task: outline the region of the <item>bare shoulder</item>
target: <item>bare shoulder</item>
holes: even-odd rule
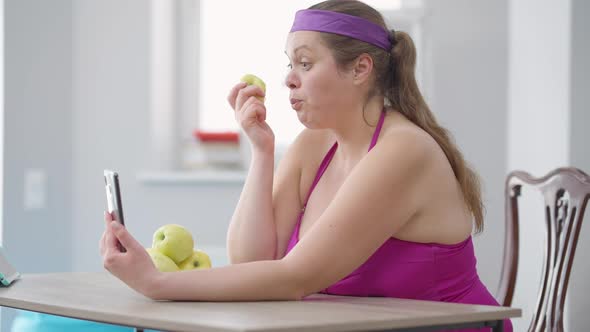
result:
[[[452,167],[443,149],[431,135],[398,113],[392,113],[389,117],[389,123],[385,126],[378,143],[375,147],[376,153],[375,158],[380,164],[391,165],[388,169],[382,168],[381,173],[385,181],[390,181],[392,185],[402,188],[398,184],[407,181],[407,186],[403,186],[405,194],[413,196],[412,200],[415,204],[416,212],[412,219],[396,236],[402,239],[419,242],[456,243],[467,237],[471,230],[471,216],[466,206],[460,186]],[[430,232],[434,229],[443,229],[444,231]]]
[[[403,188],[405,195],[415,195],[416,209],[428,205],[434,200],[440,200],[441,192],[456,193],[457,183],[451,166],[443,150],[434,138],[428,133],[397,112],[393,112],[388,114],[377,144],[367,156],[367,162],[363,164],[364,168],[363,173],[380,177],[383,184],[387,183],[394,188]]]
[[[387,117],[382,131],[377,144],[374,150],[378,158],[392,159],[388,161],[404,164],[408,164],[408,166],[421,166],[421,168],[432,163],[440,162],[440,154],[444,154],[436,141],[432,136],[397,112],[393,112]]]
[[[308,163],[316,158],[322,151],[322,147],[327,144],[328,133],[323,130],[315,130],[305,129],[301,131],[289,146],[283,158],[291,165],[288,167],[295,167],[300,171],[307,167]]]

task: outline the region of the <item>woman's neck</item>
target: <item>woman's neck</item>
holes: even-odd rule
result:
[[[351,116],[341,123],[339,127],[331,129],[338,144],[338,149],[334,158],[340,164],[346,169],[352,169],[368,151],[371,140],[374,134],[379,120],[384,107],[383,98],[372,98],[366,105],[363,112],[362,107],[349,113]]]

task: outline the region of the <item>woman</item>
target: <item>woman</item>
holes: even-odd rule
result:
[[[297,300],[317,292],[340,295],[397,297],[463,303],[498,305],[478,277],[471,235],[474,221],[476,233],[483,229],[482,204],[477,176],[467,165],[445,129],[439,126],[419,92],[415,79],[415,48],[408,34],[388,30],[381,15],[360,1],[338,1],[330,0],[297,12],[286,46],[290,69],[285,82],[291,92],[290,103],[306,129],[295,139],[274,173],[274,134],[265,121],[266,109],[261,100],[265,93],[258,87],[241,83],[234,86],[228,97],[236,118],[252,145],[252,159],[248,176],[229,228],[227,243],[231,265],[213,269],[159,274],[142,246],[123,228],[106,216],[107,228],[101,242],[101,252],[107,269],[137,291],[153,299],[233,301],[242,300]],[[117,239],[128,249],[124,254],[116,249]],[[510,321],[505,321],[506,331],[512,331]]]

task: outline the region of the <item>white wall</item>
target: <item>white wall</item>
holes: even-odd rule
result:
[[[1,0],[0,3],[0,159],[4,154],[4,80],[5,82],[4,75],[4,0]],[[3,197],[3,185],[4,177],[3,162],[4,161],[0,160],[0,211],[3,211],[3,205],[2,207]],[[3,233],[2,216],[0,213],[0,246],[2,246]],[[1,320],[1,314],[0,317]]]
[[[590,2],[583,0],[572,0],[572,19],[571,84],[570,99],[571,97],[571,113],[570,118],[571,122],[570,157],[572,165],[578,165],[588,173],[590,173],[590,149],[588,148],[589,134],[588,126],[590,123],[590,60],[590,40],[588,37],[588,31],[590,31],[590,23],[587,18],[590,11]]]
[[[68,271],[71,266],[72,237],[71,216],[72,151],[71,72],[72,49],[71,42],[71,2],[67,0],[42,1],[26,0],[5,0],[5,19],[5,85],[4,144],[4,191],[2,216],[3,222],[3,244],[9,257],[17,269],[22,272]],[[26,169],[38,169],[45,173],[47,178],[45,207],[32,210],[24,210],[24,178]],[[3,309],[2,330],[6,331],[12,314]]]
[[[424,38],[428,48],[432,50],[425,69],[427,77],[432,80],[429,102],[432,110],[443,125],[450,130],[468,162],[473,165],[481,177],[486,208],[484,232],[474,237],[478,263],[477,268],[481,278],[490,291],[494,293],[499,283],[504,225],[503,202],[503,182],[506,174],[507,68],[507,1],[467,0],[426,1],[425,34]]]
[[[583,0],[572,0],[571,9],[572,13],[571,64],[571,81],[570,101],[571,105],[570,124],[570,145],[569,150],[570,164],[580,168],[590,174],[590,150],[588,146],[590,135],[588,128],[590,120],[590,40],[587,35],[590,30],[590,23],[587,18],[590,13],[590,2]],[[585,214],[586,222],[582,227],[568,291],[566,316],[569,324],[568,330],[575,331],[586,331],[590,325],[590,318],[587,313],[587,308],[590,308],[590,300],[588,296],[588,280],[590,280],[590,238],[590,205]]]
[[[3,159],[4,151],[4,1],[2,0],[0,2],[0,159]],[[0,211],[3,211],[3,190],[4,186],[3,183],[4,179],[3,160],[0,160]],[[3,246],[3,222],[2,215],[0,212],[0,246]],[[0,331],[2,326],[2,320],[3,312],[0,307]]]

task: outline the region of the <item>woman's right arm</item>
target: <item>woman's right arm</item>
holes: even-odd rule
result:
[[[297,149],[298,144],[297,140],[289,148],[281,160],[273,177],[273,167],[272,158],[253,154],[248,176],[230,224],[227,236],[228,252],[232,264],[254,261],[278,259],[283,256],[302,205],[299,194],[301,169]]]
[[[274,169],[274,136],[266,121],[266,110],[262,102],[254,97],[263,95],[259,88],[238,83],[231,91],[228,100],[235,111],[235,117],[250,141],[252,152],[251,162],[245,184],[230,223],[227,235],[227,247],[229,259],[232,264],[254,261],[275,259],[284,248],[285,236],[299,210],[299,178],[300,169],[291,147],[280,163],[275,178]]]
[[[266,153],[253,150],[251,162],[246,180],[237,205],[230,223],[227,235],[227,247],[229,259],[232,264],[261,260],[273,260],[276,249],[276,231],[272,207],[272,194],[274,163],[274,152]]]

